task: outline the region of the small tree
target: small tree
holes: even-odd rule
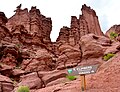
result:
[[[77,79],[75,78],[77,77],[73,76],[68,75],[65,77],[72,81],[73,80]]]
[[[107,61],[115,55],[115,54],[110,53],[105,55],[104,55],[103,59],[106,61]]]
[[[29,87],[27,86],[19,86],[18,90],[16,91],[19,92],[30,92],[29,89]]]
[[[110,38],[113,39],[114,39],[119,35],[117,33],[113,32],[110,33]]]

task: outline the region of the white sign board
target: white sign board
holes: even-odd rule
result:
[[[74,68],[71,68],[67,70],[69,75],[78,75],[87,74],[91,74],[96,73],[98,66],[99,65],[93,65],[89,66],[78,66]]]

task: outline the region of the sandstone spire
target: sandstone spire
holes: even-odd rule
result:
[[[62,26],[64,27],[60,29],[59,37],[57,39],[57,43],[59,41],[60,42],[64,42],[62,43],[66,42],[69,42],[69,34],[70,28],[69,28],[65,26]]]
[[[98,19],[98,16],[97,16],[95,11],[89,7],[88,7],[84,4],[82,7],[81,12],[82,10],[82,15],[85,19],[88,25],[88,29],[90,33],[93,33],[97,35],[103,35],[103,34],[100,27]],[[79,20],[80,20],[80,19],[79,18]]]
[[[95,11],[89,7],[84,4],[82,7],[81,12],[82,10],[82,15],[79,16],[79,18],[78,20],[76,16],[72,16],[71,19],[71,23],[69,31],[69,36],[66,38],[69,38],[69,43],[72,45],[74,45],[78,43],[81,37],[87,34],[92,33],[93,33],[100,36],[101,35],[103,35],[103,32],[101,30],[98,19],[98,16],[97,16]],[[61,36],[61,33],[66,33],[68,32],[63,32],[63,30],[60,30],[60,34],[58,38],[61,38],[62,40],[62,37],[65,38],[65,36]],[[57,40],[58,41],[61,39]]]
[[[10,18],[9,18],[7,23],[7,27],[12,33],[13,29],[15,29],[16,26],[22,25],[29,34],[34,35],[36,34],[39,35],[40,38],[45,42],[51,42],[50,38],[50,34],[52,29],[52,22],[51,18],[48,18],[41,14],[40,10],[35,7],[37,6],[32,6],[30,11],[29,12],[27,8],[23,9],[21,9],[21,5],[19,5],[15,11],[16,12],[15,15],[14,15]]]

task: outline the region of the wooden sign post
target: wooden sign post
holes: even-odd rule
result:
[[[92,65],[90,66],[80,66],[73,68],[67,70],[69,75],[80,75],[81,81],[81,90],[84,91],[86,90],[86,84],[85,75],[87,74],[91,74],[96,73],[98,66],[99,65]]]
[[[81,75],[80,74],[81,82],[81,89],[82,91],[86,90],[86,85],[85,74]]]

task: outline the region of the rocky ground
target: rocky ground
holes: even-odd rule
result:
[[[85,92],[119,92],[120,88],[119,86],[120,78],[119,80],[120,74],[120,35],[119,37],[120,31],[120,25],[115,25],[108,30],[105,35],[101,30],[98,18],[95,11],[89,7],[83,4],[82,9],[82,16],[81,14],[78,20],[76,16],[71,16],[71,24],[70,28],[64,26],[64,27],[60,29],[59,37],[57,38],[56,42],[51,42],[50,38],[50,34],[52,29],[52,19],[41,14],[40,10],[35,7],[31,7],[31,10],[26,9],[21,9],[21,7],[17,7],[14,14],[11,18],[7,19],[4,13],[0,11],[0,92],[17,92],[18,87],[24,85],[29,87],[31,92],[81,92],[81,84],[80,86],[81,81],[79,75],[76,76],[76,80],[72,81],[65,77],[68,76],[67,69],[72,68],[78,66],[99,65],[98,71],[94,74],[86,75],[87,88]]]

